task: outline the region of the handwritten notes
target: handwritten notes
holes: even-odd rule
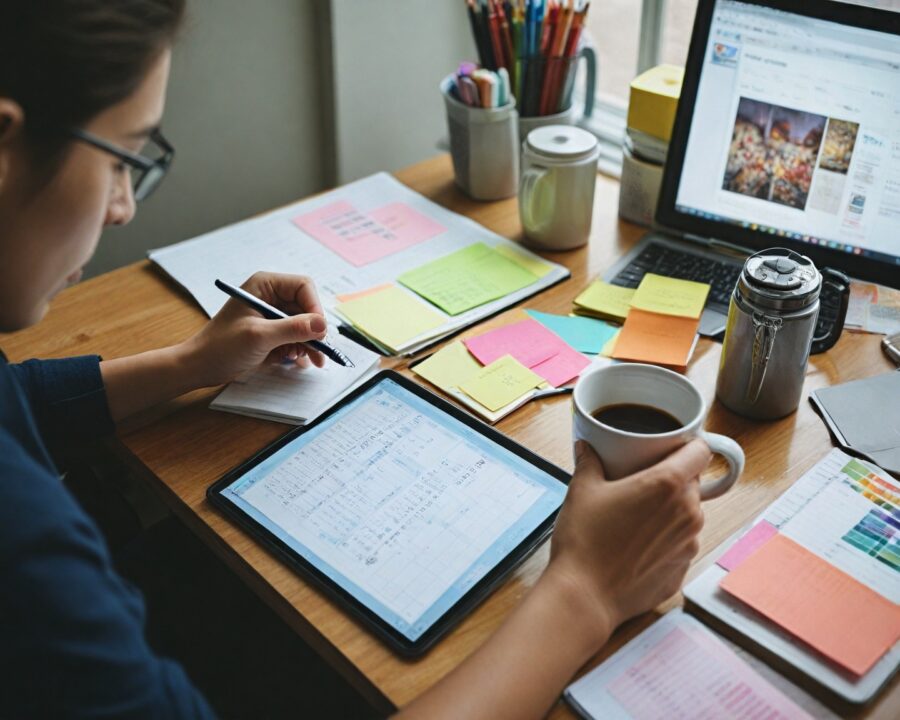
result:
[[[574,300],[576,313],[614,320],[621,322],[627,317],[635,290],[606,283],[597,279]]]
[[[484,364],[489,364],[498,358],[508,354],[558,388],[575,377],[590,364],[590,360],[567,344],[563,339],[532,318],[504,326],[464,341],[474,356]]]
[[[600,320],[586,317],[577,317],[556,315],[533,310],[527,310],[528,315],[539,322],[561,338],[574,349],[580,352],[595,354],[600,353],[605,345],[616,333],[618,328]]]
[[[769,540],[722,580],[720,587],[784,628],[835,662],[858,676],[865,674],[900,636],[900,607],[838,569],[828,562],[785,536],[778,534]]]
[[[336,308],[360,330],[394,351],[416,337],[441,326],[444,322],[444,317],[408,293],[394,285],[341,304]]]
[[[399,282],[451,315],[456,315],[526,287],[537,281],[538,277],[518,264],[483,243],[475,243],[467,247],[400,275]]]
[[[412,371],[443,390],[449,391],[463,384],[480,372],[482,365],[475,359],[462,342],[458,341],[448,345],[420,363],[412,367]]]
[[[629,314],[615,344],[612,357],[623,360],[654,363],[681,368],[686,366],[691,356],[696,339],[699,323],[698,319],[659,314],[633,308]]]
[[[679,279],[648,273],[644,276],[631,301],[631,307],[650,312],[684,317],[699,318],[704,306],[710,288],[708,284]]]
[[[473,377],[461,385],[460,389],[490,410],[495,411],[515,400],[544,382],[542,378],[517,361],[512,356],[506,355],[483,368]]]
[[[357,267],[363,266],[443,233],[446,229],[437,222],[402,202],[392,203],[366,213],[359,210],[348,201],[339,200],[292,219],[295,225],[348,262]]]

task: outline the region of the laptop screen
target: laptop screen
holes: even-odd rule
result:
[[[816,257],[816,249],[825,249],[828,262],[839,267],[878,267],[889,274],[900,274],[900,34],[890,33],[789,11],[797,3],[773,2],[783,9],[729,0],[710,0],[711,15],[697,20],[688,69],[695,81],[685,88],[694,99],[692,117],[685,121],[681,107],[672,146],[682,143],[673,160],[681,166],[679,178],[669,178],[669,215],[698,220],[708,231],[711,223],[731,226],[731,238],[759,246],[789,244]],[[696,47],[705,21],[709,23],[702,48]],[[862,12],[859,7],[843,6],[840,11]],[[835,253],[856,257],[843,263]]]

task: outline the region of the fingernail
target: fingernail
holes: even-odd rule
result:
[[[316,315],[311,321],[310,326],[312,331],[316,333],[320,333],[325,331],[327,326],[324,318],[320,315]]]

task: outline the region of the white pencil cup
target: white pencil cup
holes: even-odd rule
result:
[[[597,137],[586,131],[572,126],[559,125],[539,128],[530,132],[522,148],[522,173],[519,195],[519,208],[526,244],[545,250],[566,250],[586,245],[590,235],[599,151]]]
[[[477,108],[466,105],[450,95],[449,89],[453,75],[442,80],[440,87],[446,106],[451,153],[456,184],[470,197],[477,200],[496,200],[511,197],[517,194],[519,175],[518,116],[514,100],[500,108]]]

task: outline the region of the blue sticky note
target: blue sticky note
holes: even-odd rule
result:
[[[597,319],[556,315],[533,310],[526,310],[528,314],[560,337],[568,344],[580,352],[598,354],[607,342],[616,332],[619,328]]]

